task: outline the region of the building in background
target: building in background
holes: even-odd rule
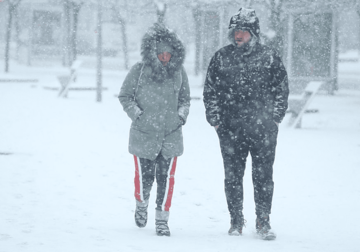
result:
[[[336,71],[337,52],[343,52],[347,50],[359,50],[360,19],[355,10],[347,3],[352,1],[344,1],[345,5],[338,9],[330,8],[319,1],[317,7],[300,4],[301,1],[284,1],[281,26],[284,30],[284,46],[281,52],[288,67],[292,78],[303,77],[311,78],[318,77],[328,77],[333,79]],[[165,17],[165,24],[178,33],[188,50],[188,59],[193,65],[197,74],[206,69],[213,53],[220,48],[228,43],[227,34],[229,19],[240,7],[242,2],[250,2],[260,18],[260,25],[263,39],[265,43],[275,35],[270,23],[271,16],[267,7],[261,0],[247,1],[207,0],[185,1],[166,0],[167,6]],[[22,0],[18,9],[15,28],[12,34],[11,57],[23,64],[46,64],[42,62],[53,62],[64,63],[69,52],[69,31],[72,32],[64,6],[64,0]],[[115,5],[120,15],[126,22],[127,48],[132,58],[139,59],[140,40],[147,28],[157,21],[156,10],[153,0],[104,0],[103,39],[103,53],[105,57],[123,58],[124,54],[122,46],[123,42],[121,27],[114,11]],[[79,14],[76,37],[76,51],[82,57],[95,56],[97,25],[97,6],[96,1],[83,1]],[[5,1],[0,2],[0,24],[6,24],[7,11]],[[5,25],[0,26],[0,45],[3,49],[5,30]],[[306,39],[305,36],[312,36],[311,41]],[[0,57],[5,52],[1,48]],[[68,0],[78,2],[82,0]],[[312,17],[309,12],[315,13]],[[338,32],[339,36],[334,37]],[[131,64],[135,63],[132,59]]]

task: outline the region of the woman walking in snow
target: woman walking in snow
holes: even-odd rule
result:
[[[155,222],[156,226],[156,234],[160,236],[170,236],[170,231],[168,225],[169,214],[174,186],[174,178],[177,161],[177,157],[183,154],[183,144],[182,127],[185,123],[189,112],[190,102],[190,92],[187,75],[183,66],[185,55],[185,48],[175,33],[160,24],[154,24],[146,33],[142,39],[141,48],[142,61],[133,66],[124,81],[118,97],[123,108],[132,121],[130,131],[129,152],[134,155],[135,167],[135,195],[136,201],[135,222],[138,227],[145,227],[147,222],[147,211],[151,188],[155,178],[157,183],[156,208]]]

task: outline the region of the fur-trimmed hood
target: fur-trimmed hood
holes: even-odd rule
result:
[[[152,70],[151,74],[151,78],[155,81],[161,82],[166,78],[170,78],[174,76],[175,72],[181,69],[184,62],[185,56],[185,48],[183,44],[176,34],[167,28],[163,25],[156,23],[150,27],[143,37],[141,43],[141,51],[142,61],[145,66],[149,66]],[[167,65],[163,66],[157,56],[157,49],[156,47],[158,42],[165,42],[172,47],[171,59]]]

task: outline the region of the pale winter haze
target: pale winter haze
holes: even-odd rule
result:
[[[93,93],[70,91],[68,99],[57,98],[57,92],[42,88],[48,86],[58,87],[58,82],[50,76],[65,70],[60,68],[43,69],[39,68],[31,69],[20,67],[14,70],[14,74],[34,74],[40,78],[38,84],[10,83],[0,83],[1,138],[0,145],[1,152],[10,155],[0,155],[0,196],[1,200],[0,251],[150,251],[167,251],[170,246],[172,251],[224,251],[240,249],[260,251],[357,251],[359,231],[356,223],[360,206],[357,200],[360,190],[359,181],[360,149],[360,91],[343,89],[334,96],[322,94],[316,96],[311,107],[319,110],[318,114],[306,114],[303,119],[303,129],[286,128],[286,120],[281,124],[274,170],[275,187],[272,220],[272,225],[278,236],[277,241],[267,242],[255,239],[255,216],[249,163],[246,171],[244,213],[247,223],[243,237],[228,237],[229,220],[223,188],[223,174],[222,161],[215,131],[206,123],[202,101],[192,100],[188,124],[184,127],[185,153],[179,158],[175,181],[175,188],[170,223],[172,234],[170,238],[156,237],[154,229],[154,197],[150,198],[148,227],[142,229],[136,228],[133,217],[135,204],[133,194],[134,165],[132,156],[127,152],[128,136],[130,121],[115,98],[125,73],[107,72],[106,85],[110,90],[105,91],[102,104],[95,103]],[[201,96],[201,83],[198,77],[190,76],[192,96]],[[85,69],[79,72],[79,86],[93,81],[94,75]]]
[[[8,61],[5,51],[9,0],[2,0],[0,6],[0,252],[30,251],[35,252],[86,251],[90,252],[121,251],[271,251],[318,252],[359,251],[360,173],[360,101],[359,18],[353,1],[342,1],[347,6],[336,6],[338,23],[319,32],[320,27],[310,23],[315,20],[324,26],[333,16],[293,17],[292,31],[303,32],[309,23],[314,29],[310,34],[322,34],[310,43],[285,29],[275,30],[267,20],[271,16],[262,1],[235,1],[226,8],[217,1],[185,1],[181,4],[170,1],[113,1],[119,9],[120,16],[113,15],[115,22],[104,21],[102,32],[103,43],[99,54],[96,4],[83,3],[80,7],[75,52],[71,40],[71,33],[66,33],[66,10],[61,1],[19,1],[18,11],[24,19],[19,18],[20,36],[16,35],[16,13],[12,22]],[[208,63],[207,49],[211,55],[220,47],[227,44],[227,29],[229,18],[243,4],[252,4],[260,20],[263,41],[268,41],[269,45],[279,45],[277,33],[284,32],[283,60],[290,76],[291,96],[300,95],[308,81],[319,80],[326,82],[316,94],[307,109],[317,113],[303,113],[301,128],[288,127],[291,114],[287,113],[279,129],[274,170],[275,185],[271,218],[271,225],[278,238],[273,241],[264,241],[256,237],[255,222],[255,208],[251,172],[251,156],[248,157],[244,180],[244,216],[247,222],[240,237],[228,236],[230,221],[224,190],[224,171],[218,138],[214,128],[207,123],[202,99],[204,79],[203,73]],[[189,117],[183,128],[184,152],[178,159],[169,224],[172,237],[158,237],[155,233],[155,183],[150,198],[148,225],[139,229],[134,222],[135,199],[134,194],[134,158],[128,151],[129,132],[131,121],[122,108],[117,97],[122,84],[131,66],[140,60],[140,40],[147,28],[156,21],[161,19],[178,34],[186,46],[186,56],[184,66],[189,78],[191,101]],[[70,66],[75,58],[81,61],[75,80],[70,84],[67,97],[59,96],[61,86],[58,76],[70,76]],[[127,45],[125,49],[121,21],[126,20]],[[200,39],[195,30],[211,27],[215,35],[202,30]],[[73,29],[75,9],[70,9],[70,30]],[[210,21],[199,28],[194,20]],[[108,18],[110,6],[104,8],[103,17]],[[44,22],[42,26],[32,26],[32,35],[28,23],[34,24]],[[287,38],[294,37],[291,52]],[[332,36],[335,25],[338,45]],[[28,6],[32,10],[33,16],[26,16]],[[99,96],[97,89],[100,81],[103,89]],[[300,8],[298,4],[281,8]],[[322,38],[325,46],[317,48]],[[58,16],[44,14],[45,13],[58,12]],[[316,5],[308,5],[308,10],[313,10]],[[330,81],[334,76],[338,80],[335,84]],[[134,5],[144,7],[136,11]],[[212,13],[205,17],[204,10]],[[86,1],[70,1],[79,4]],[[322,63],[317,59],[322,54]],[[293,1],[274,1],[288,3]]]

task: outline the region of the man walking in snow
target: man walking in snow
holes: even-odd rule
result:
[[[155,224],[157,236],[170,236],[170,231],[168,226],[169,212],[173,195],[175,171],[178,157],[183,154],[183,144],[182,127],[185,123],[189,112],[190,102],[190,92],[187,75],[183,66],[185,55],[185,48],[176,34],[162,25],[156,24],[147,31],[142,40],[141,49],[142,61],[134,65],[124,80],[119,96],[120,103],[132,121],[130,131],[129,152],[134,155],[135,167],[135,197],[136,201],[135,222],[138,227],[146,227],[148,215],[147,211],[151,189],[155,178],[157,183]]]
[[[274,186],[273,177],[273,166],[277,141],[278,127],[284,116],[288,106],[287,101],[289,92],[287,73],[280,58],[275,51],[261,44],[259,40],[260,27],[258,18],[252,9],[241,8],[230,20],[228,35],[231,44],[218,50],[212,58],[208,68],[203,94],[207,121],[215,128],[219,138],[225,173],[225,192],[231,219],[231,227],[228,231],[229,235],[241,235],[244,224],[243,207],[243,179],[247,156],[250,151],[252,159],[252,176],[256,209],[256,231],[264,239],[275,239],[275,234],[271,229],[269,216],[271,212],[272,201]]]

